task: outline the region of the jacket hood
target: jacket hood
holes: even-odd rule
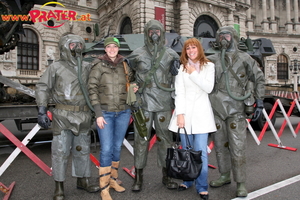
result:
[[[117,55],[116,59],[113,61],[109,58],[107,54],[105,54],[101,56],[100,55],[99,59],[104,61],[113,66],[115,66],[119,63],[124,61],[124,57],[122,55],[118,54]]]
[[[60,58],[60,59],[65,61],[71,66],[77,66],[77,59],[73,56],[72,55],[71,51],[68,44],[78,42],[76,43],[81,43],[82,47],[81,54],[81,60],[82,58],[82,52],[83,52],[85,47],[85,43],[82,37],[81,37],[77,35],[69,34],[62,37],[61,38],[59,42]]]

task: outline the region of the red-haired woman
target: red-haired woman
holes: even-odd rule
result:
[[[193,181],[184,181],[178,188],[179,191],[185,190],[191,187],[195,183],[196,189],[201,199],[208,200],[208,162],[207,147],[208,133],[217,131],[216,129],[213,112],[208,95],[213,90],[214,84],[214,75],[215,71],[214,64],[206,58],[202,47],[199,41],[195,38],[191,38],[185,41],[180,59],[181,64],[178,75],[176,76],[175,83],[175,110],[172,117],[169,128],[172,132],[177,132],[178,127],[180,128],[185,127],[189,140],[195,151],[201,150],[202,154],[201,158],[203,163],[202,169],[197,179]],[[180,135],[182,147],[186,149],[186,139],[183,130],[181,129]]]

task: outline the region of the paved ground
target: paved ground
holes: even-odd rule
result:
[[[255,142],[250,133],[248,134],[247,153],[247,172],[248,174],[247,187],[249,191],[249,197],[244,199],[269,200],[278,199],[293,200],[300,199],[299,194],[300,181],[299,151],[289,151],[268,146],[269,143],[277,143],[272,133],[267,131],[259,146]],[[2,175],[0,180],[4,185],[9,186],[14,180],[16,184],[9,200],[51,200],[54,189],[54,180],[49,176],[28,158],[25,154],[21,153]],[[200,199],[196,192],[194,187],[182,192],[166,189],[161,182],[161,170],[156,167],[156,144],[149,153],[148,164],[144,172],[144,183],[143,190],[138,193],[134,193],[130,190],[133,180],[125,171],[121,170],[119,176],[123,182],[123,186],[127,189],[124,193],[117,193],[111,190],[111,195],[114,200],[121,200],[143,199],[148,200],[165,199],[188,200]],[[100,199],[99,193],[90,194],[76,188],[76,179],[71,177],[71,164],[69,164],[69,170],[67,179],[65,183],[65,191],[66,199],[71,200],[80,200],[84,199],[95,200]],[[235,190],[236,186],[234,182],[220,188],[209,188],[210,200],[227,200],[235,198]],[[39,158],[49,166],[51,166],[50,153],[50,143],[32,144],[28,146]],[[299,136],[294,139],[288,127],[286,127],[284,132],[280,139],[284,145],[296,148],[300,148],[300,143]],[[125,167],[130,169],[133,165],[133,157],[124,145],[122,150],[121,159],[121,167]],[[13,145],[0,148],[0,164],[2,164],[14,149]],[[209,168],[209,180],[213,180],[217,178],[219,174],[217,169]],[[92,165],[92,181],[97,183],[98,169]],[[209,164],[216,166],[215,153],[213,149],[209,157]],[[99,150],[99,146],[92,145],[91,150],[93,155],[98,158]],[[300,120],[295,117],[291,119],[294,128]],[[282,123],[282,119],[278,119],[275,127],[277,131]],[[8,124],[8,130],[14,130],[13,126]],[[4,193],[0,192],[0,199],[4,198]],[[133,145],[133,140],[127,140]],[[176,180],[179,184],[181,180]],[[4,120],[3,124],[7,124]]]

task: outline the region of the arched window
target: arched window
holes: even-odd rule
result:
[[[18,57],[17,65],[17,69],[32,70],[38,70],[39,68],[38,60],[39,56],[39,45],[38,38],[35,32],[29,29],[24,29],[25,35],[25,36],[22,34],[18,43],[17,55]]]
[[[216,32],[218,29],[219,28],[217,24],[214,19],[207,15],[203,15],[198,18],[197,19],[194,25],[194,36],[197,37],[214,38],[215,38],[216,34]]]
[[[131,21],[129,17],[126,17],[122,22],[120,30],[120,34],[131,34],[132,32],[132,25]]]
[[[288,79],[288,70],[289,72],[288,64],[288,60],[286,56],[281,54],[280,54],[277,59],[277,79],[286,80]]]

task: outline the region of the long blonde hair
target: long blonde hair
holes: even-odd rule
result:
[[[190,38],[186,40],[183,46],[181,54],[180,59],[181,64],[183,64],[185,70],[185,65],[189,64],[188,63],[188,56],[186,50],[189,45],[191,45],[196,46],[198,50],[198,54],[196,60],[200,62],[200,69],[202,69],[202,66],[208,62],[210,61],[206,58],[203,48],[199,40],[195,38]]]

